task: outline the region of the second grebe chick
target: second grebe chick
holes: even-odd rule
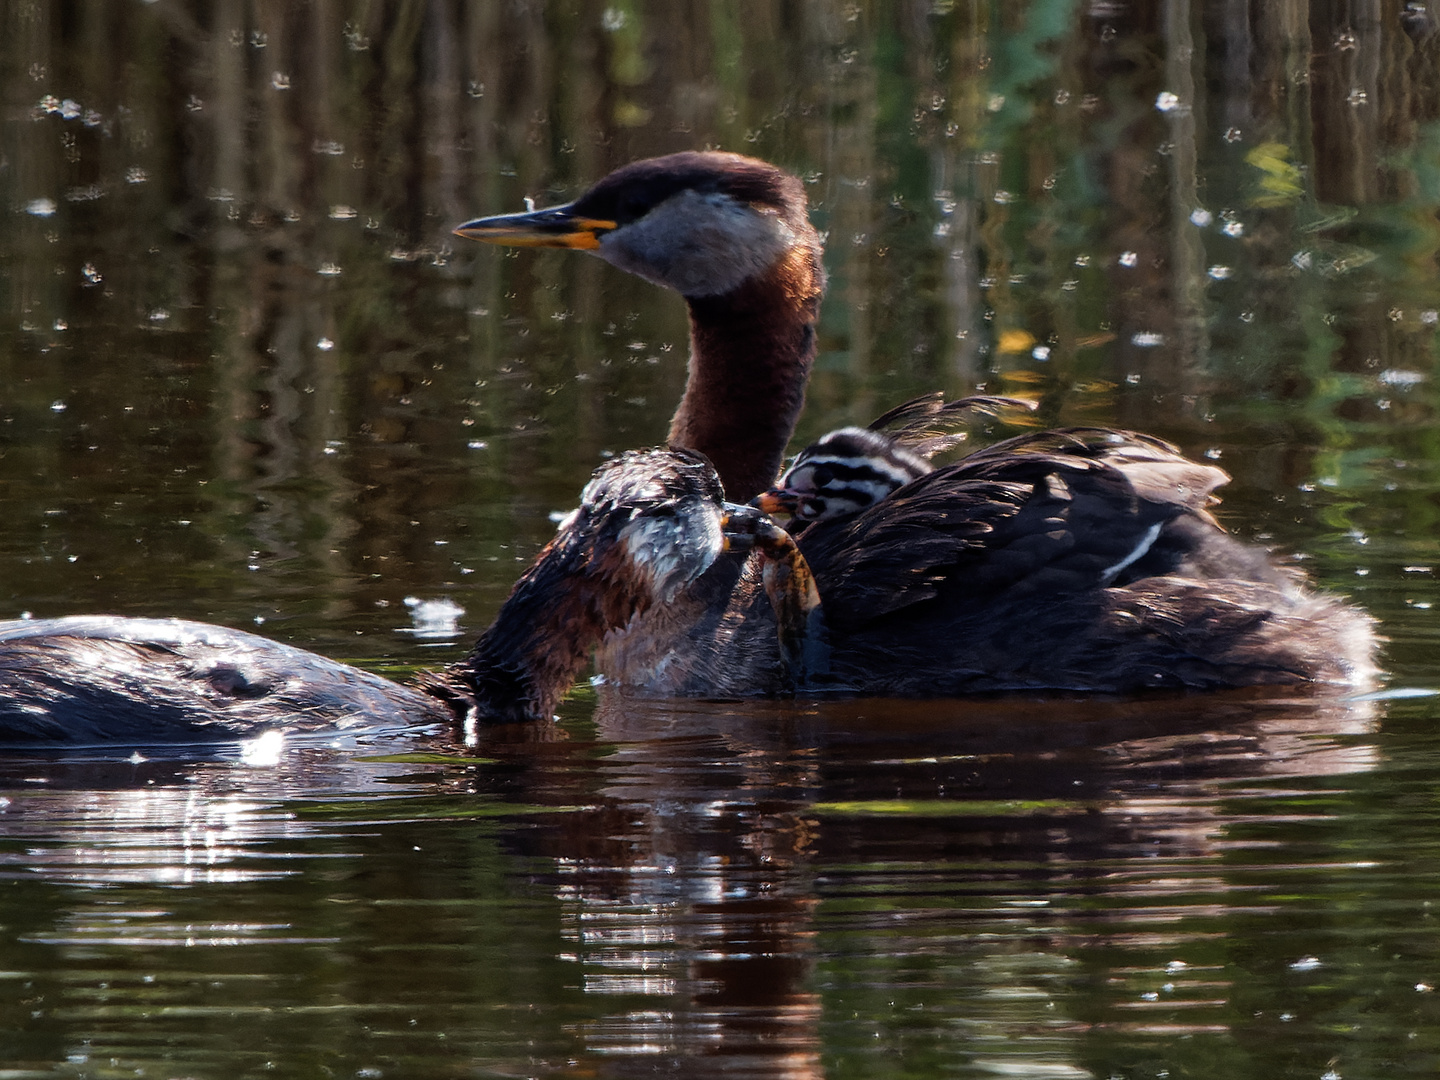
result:
[[[751,501],[767,513],[788,515],[794,519],[790,531],[798,531],[810,522],[851,516],[870,507],[905,484],[935,469],[930,459],[964,442],[969,433],[946,430],[973,414],[994,415],[1008,409],[1034,410],[1035,403],[1021,399],[976,394],[947,403],[939,391],[909,400],[883,414],[865,428],[847,426],[830,432],[800,451],[772,488]]]

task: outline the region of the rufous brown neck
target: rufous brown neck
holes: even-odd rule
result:
[[[472,715],[481,724],[549,720],[555,707],[589,659],[591,652],[607,631],[623,626],[649,599],[624,587],[624,579],[616,576],[620,561],[616,551],[596,561],[591,544],[563,535],[552,541],[516,584],[494,622],[480,638],[467,658],[438,674],[417,679],[418,687],[445,701],[462,717]]]
[[[691,352],[686,390],[668,432],[671,445],[701,451],[713,461],[729,500],[743,503],[771,487],[804,403],[805,389],[816,352],[816,330],[825,281],[818,243],[796,245],[769,270],[722,296],[687,298],[691,321]]]

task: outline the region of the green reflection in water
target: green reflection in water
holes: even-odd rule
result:
[[[1397,687],[1435,688],[1437,650],[1436,95],[1440,37],[1411,9],[1366,21],[1318,4],[1219,5],[545,4],[124,5],[40,0],[1,13],[0,213],[0,612],[177,614],[246,626],[397,672],[447,661],[479,631],[603,454],[660,440],[683,381],[685,318],[677,300],[584,258],[455,247],[448,229],[472,215],[562,199],[631,158],[712,143],[781,161],[806,178],[832,281],[802,440],[930,389],[1023,391],[1042,400],[1039,423],[1115,423],[1159,432],[1235,474],[1220,514],[1239,533],[1305,556],[1300,564],[1382,616]],[[695,703],[615,713],[586,686],[566,706],[563,742],[485,750],[483,760],[298,749],[270,771],[223,763],[12,762],[0,822],[0,1036],[5,1069],[38,1075],[785,1075],[1321,1078],[1428,1076],[1436,1073],[1435,706],[1429,699],[1268,707],[1252,701],[821,708]],[[446,595],[468,609],[455,645],[413,637],[404,598]]]

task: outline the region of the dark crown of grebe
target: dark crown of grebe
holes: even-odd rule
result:
[[[731,499],[744,502],[768,487],[775,477],[800,410],[815,350],[815,330],[825,283],[820,238],[808,219],[804,185],[798,178],[766,162],[729,153],[687,152],[631,163],[611,173],[571,203],[541,210],[476,219],[455,229],[457,235],[498,244],[587,250],[621,269],[682,294],[690,310],[691,346],[687,389],[670,427],[669,443],[702,452],[712,460]]]
[[[1034,410],[1033,401],[980,394],[947,403],[939,391],[906,402],[882,415],[865,428],[850,426],[831,431],[801,451],[773,487],[752,502],[771,514],[788,514],[803,523],[848,517],[863,511],[934,468],[930,459],[964,442],[969,432],[946,430],[976,414],[995,415],[1008,409]]]

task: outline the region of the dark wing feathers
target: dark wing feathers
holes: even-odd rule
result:
[[[800,545],[815,572],[831,621],[850,630],[942,596],[971,608],[996,597],[1075,593],[1178,570],[1196,543],[1223,535],[1204,511],[1213,490],[1228,479],[1220,469],[1187,461],[1163,440],[1100,429],[1079,428],[1019,436],[917,479],[862,514],[846,520],[819,523],[806,531]]]

